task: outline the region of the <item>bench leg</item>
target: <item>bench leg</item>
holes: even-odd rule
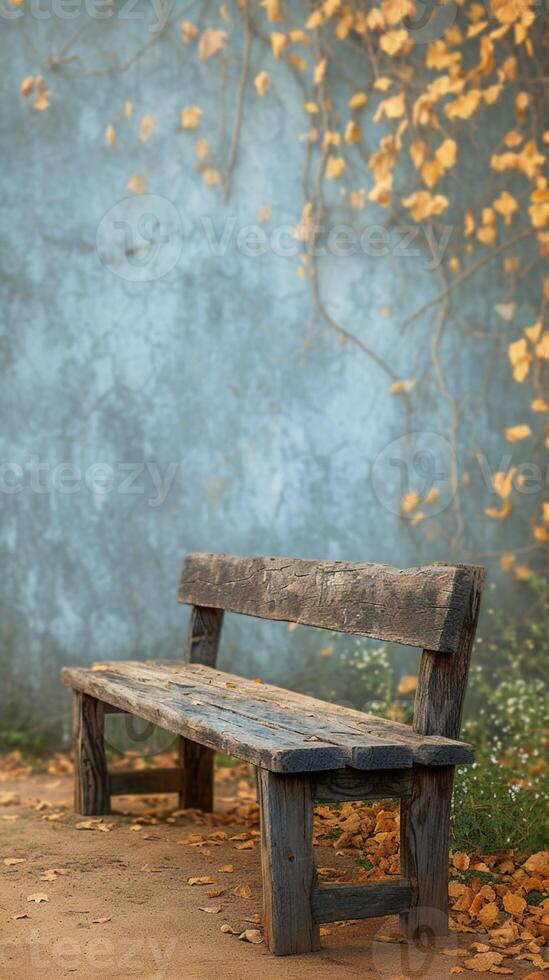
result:
[[[78,813],[86,816],[108,814],[110,810],[109,780],[104,745],[104,712],[103,703],[95,698],[73,690],[73,729],[74,751],[74,809]]]
[[[400,851],[401,855],[401,874],[417,883],[412,910],[401,916],[401,923],[408,938],[425,941],[448,934],[448,862],[449,828],[454,772],[454,767],[430,767],[414,766],[411,798],[401,801]]]
[[[181,787],[179,795],[179,804],[181,808],[194,808],[206,812],[213,812],[213,762],[214,754],[212,750],[188,739],[180,736],[179,743],[179,764],[182,770],[181,777]]]
[[[306,953],[319,949],[319,927],[313,922],[311,898],[315,880],[315,871],[312,840],[313,807],[309,777],[298,775],[282,775],[258,769],[261,811],[261,848],[265,940],[271,952],[277,955]]]

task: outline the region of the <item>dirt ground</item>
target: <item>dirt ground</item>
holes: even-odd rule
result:
[[[216,816],[204,819],[190,811],[177,811],[175,795],[151,798],[119,797],[114,800],[114,813],[101,822],[78,828],[86,819],[72,813],[72,776],[66,773],[5,778],[0,783],[0,977],[4,980],[57,980],[64,977],[165,980],[321,980],[425,978],[441,980],[452,977],[475,936],[449,935],[435,951],[420,951],[390,939],[397,931],[397,920],[390,918],[335,924],[323,929],[322,950],[309,956],[274,958],[262,943],[256,944],[237,938],[248,929],[253,940],[261,937],[261,896],[260,859],[257,824],[239,816],[238,804],[243,795],[253,799],[253,787],[241,771],[225,769],[216,773]],[[334,865],[333,848],[318,856],[317,865]],[[530,964],[512,970],[518,980],[533,970]],[[211,878],[211,883],[190,885],[188,878]],[[481,975],[466,970],[464,978]],[[233,894],[240,885],[245,897]],[[236,934],[221,929],[229,925]]]

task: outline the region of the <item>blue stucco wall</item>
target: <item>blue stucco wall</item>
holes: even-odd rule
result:
[[[270,96],[260,101],[251,88],[244,102],[245,123],[229,203],[198,175],[194,150],[195,135],[206,135],[222,157],[227,151],[238,62],[228,63],[224,98],[228,132],[224,143],[218,136],[220,66],[199,61],[171,32],[123,73],[79,75],[128,57],[143,43],[143,22],[93,21],[71,51],[79,59],[54,72],[46,64],[79,26],[54,16],[40,20],[27,12],[1,24],[3,169],[0,207],[4,285],[1,348],[1,458],[10,463],[0,533],[2,668],[2,704],[17,713],[30,698],[41,719],[63,719],[66,705],[56,680],[59,664],[109,657],[178,656],[183,646],[186,613],[174,600],[183,553],[192,549],[372,560],[402,565],[449,557],[445,538],[405,526],[371,480],[377,455],[406,431],[402,400],[388,395],[389,380],[374,363],[314,320],[309,285],[297,277],[297,257],[277,254],[276,240],[257,258],[237,244],[237,235],[266,203],[272,214],[264,232],[295,225],[302,209],[305,147],[294,134],[308,125],[293,79],[273,65]],[[388,359],[402,378],[419,373],[434,315],[432,310],[402,337],[398,330],[403,317],[439,288],[422,252],[414,256],[359,256],[322,260],[322,290],[331,314]],[[221,663],[279,680],[289,676],[300,643],[277,626],[228,621]],[[484,371],[478,348],[467,349],[459,335],[443,340],[442,353],[453,387],[471,409],[478,443],[488,452],[500,452],[499,419],[475,399]],[[136,230],[136,203],[124,204],[127,180],[142,173],[152,198],[145,212],[160,215],[169,237],[152,260]],[[447,437],[450,416],[426,375],[423,400],[411,428]],[[42,69],[54,95],[47,112],[33,112],[17,92],[22,78]],[[177,126],[181,106],[201,104],[204,119],[199,134],[184,134]],[[489,290],[468,300],[476,322],[494,320]],[[138,120],[147,112],[155,116],[157,130],[145,145],[137,137]],[[233,232],[221,256],[212,249],[208,229],[224,229]],[[150,268],[162,269],[163,247],[176,259],[164,276],[147,281]],[[109,121],[117,126],[117,147],[107,150],[103,134]],[[497,531],[482,523],[483,547],[490,549]],[[264,54],[252,49],[252,74],[264,66]],[[458,463],[465,472],[472,460],[469,440]],[[134,117],[122,119],[124,99],[133,101]],[[130,220],[130,240],[113,223]],[[138,245],[137,257],[123,254],[127,243]],[[357,169],[347,184],[365,181]],[[489,384],[502,384],[497,368]]]

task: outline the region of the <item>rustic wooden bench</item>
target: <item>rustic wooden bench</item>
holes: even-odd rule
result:
[[[319,923],[400,913],[408,937],[442,935],[447,929],[448,837],[454,766],[473,761],[472,749],[458,739],[471,650],[478,616],[484,569],[472,566],[440,565],[401,570],[381,565],[198,553],[185,558],[178,599],[192,606],[185,662],[113,662],[98,669],[63,668],[62,680],[74,690],[75,810],[86,815],[108,814],[112,794],[178,791],[182,807],[213,808],[213,751],[220,750],[257,767],[260,804],[265,939],[273,954],[306,953],[319,948]],[[268,619],[290,621],[422,648],[422,652],[412,727],[218,671],[216,659],[224,610]],[[316,879],[312,840],[313,804],[330,802],[398,798],[401,806],[401,875],[372,883],[319,885]],[[114,774],[107,771],[103,732],[105,712],[128,712],[180,736],[179,768]]]

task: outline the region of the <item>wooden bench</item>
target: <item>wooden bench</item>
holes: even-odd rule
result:
[[[198,553],[185,558],[178,599],[192,606],[185,662],[113,662],[99,669],[63,668],[62,680],[74,690],[75,810],[86,815],[108,814],[112,794],[178,791],[182,807],[213,808],[213,751],[220,750],[257,767],[260,804],[265,937],[270,950],[277,955],[309,952],[319,948],[319,923],[400,913],[407,936],[439,935],[447,932],[448,837],[454,766],[473,761],[472,748],[457,740],[484,574],[482,567],[443,565],[401,570],[381,565]],[[422,652],[412,727],[218,671],[216,659],[224,610],[268,619],[290,621],[422,648]],[[313,804],[329,802],[398,798],[401,806],[401,876],[371,883],[319,885],[316,879],[312,840]],[[108,774],[103,739],[104,713],[126,711],[180,736],[179,768],[117,774]]]

